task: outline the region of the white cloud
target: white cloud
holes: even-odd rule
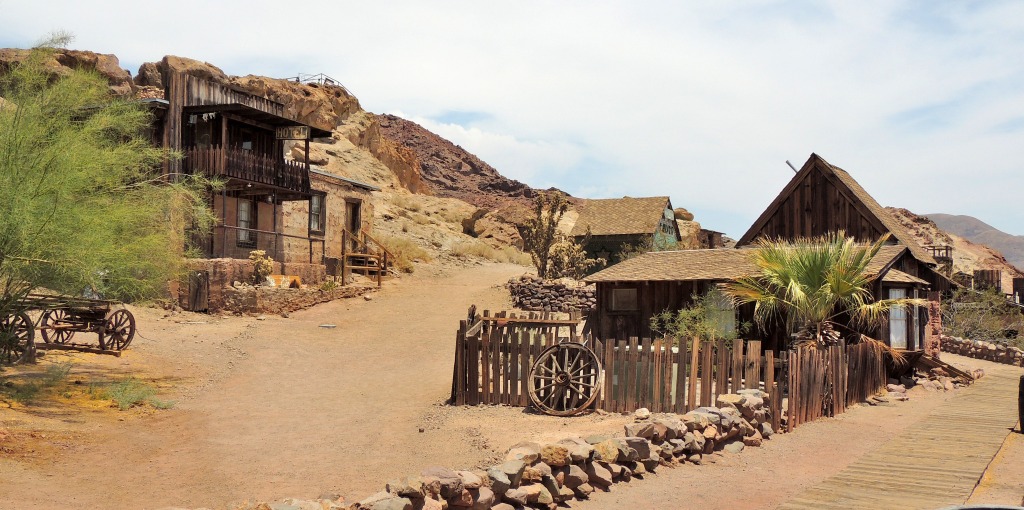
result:
[[[1024,214],[1008,197],[1024,187],[1020,133],[1024,131],[1024,4],[1017,2],[924,3],[911,1],[818,2],[800,1],[647,2],[639,5],[602,1],[536,2],[308,2],[290,8],[277,2],[222,3],[187,0],[157,11],[126,2],[83,3],[67,1],[19,2],[0,0],[0,45],[27,45],[56,27],[76,33],[76,47],[117,54],[133,66],[172,53],[209,61],[231,73],[285,76],[301,72],[325,72],[342,81],[372,112],[400,111],[470,150],[504,173],[535,186],[556,186],[576,194],[606,196],[671,194],[675,204],[689,208],[708,226],[738,237],[792,176],[785,159],[799,166],[812,151],[849,170],[880,202],[927,212],[969,213],[1012,233],[1024,233]],[[487,113],[472,122],[442,121],[452,111]]]

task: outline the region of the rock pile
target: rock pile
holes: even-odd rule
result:
[[[588,286],[582,283],[567,279],[547,281],[531,275],[524,275],[508,282],[507,286],[512,297],[514,306],[521,309],[530,311],[567,312],[571,310],[590,310],[596,306],[596,291],[593,285]]]
[[[971,340],[958,337],[942,336],[941,347],[942,351],[969,357],[991,361],[999,363],[1024,367],[1024,350],[1017,347],[1008,345],[1002,342],[994,342],[979,340]]]
[[[555,443],[545,444],[526,442],[513,446],[502,463],[478,471],[460,471],[439,467],[428,468],[417,474],[389,482],[385,490],[355,504],[351,510],[398,510],[458,508],[477,510],[510,510],[527,507],[553,510],[566,501],[587,499],[595,492],[608,490],[613,484],[639,479],[663,466],[673,466],[685,462],[701,464],[707,456],[721,450],[739,454],[746,446],[758,446],[773,433],[765,404],[767,394],[758,390],[743,390],[736,394],[721,395],[718,400],[719,407],[701,407],[684,415],[666,414],[653,415],[644,408],[636,412],[634,423],[626,424],[623,437],[601,436],[569,437]]]

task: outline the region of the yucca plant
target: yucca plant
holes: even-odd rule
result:
[[[886,317],[891,307],[927,304],[924,300],[910,298],[873,300],[869,286],[875,276],[868,271],[869,265],[889,237],[888,233],[871,245],[861,245],[841,231],[813,238],[801,238],[791,242],[778,239],[760,239],[752,253],[753,260],[761,273],[740,279],[726,286],[724,290],[740,304],[754,303],[754,320],[762,326],[771,320],[780,317],[784,318],[791,331],[796,331],[796,345],[813,343],[821,347],[838,343],[840,337],[835,328],[835,320],[840,317],[848,317],[853,327],[872,326],[880,324]]]

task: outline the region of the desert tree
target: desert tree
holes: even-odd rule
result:
[[[533,216],[526,221],[521,231],[525,251],[529,253],[540,277],[545,279],[567,277],[579,279],[592,269],[605,263],[603,259],[589,258],[583,247],[586,241],[582,244],[559,232],[558,225],[570,205],[564,193],[553,191],[539,194],[535,198]],[[590,238],[589,228],[585,240]]]
[[[208,182],[189,176],[173,179],[162,178],[159,169],[164,159],[175,155],[152,145],[145,131],[153,124],[150,111],[141,103],[109,94],[106,82],[97,74],[83,69],[57,73],[47,66],[57,45],[68,41],[58,39],[30,50],[25,58],[9,66],[0,77],[0,201],[0,319],[21,311],[19,301],[29,292],[40,287],[76,296],[86,291],[114,299],[139,300],[166,294],[168,283],[183,275],[187,227],[208,227],[213,219],[206,202]]]

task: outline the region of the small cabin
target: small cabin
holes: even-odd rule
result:
[[[595,199],[585,200],[579,210],[579,216],[569,234],[578,242],[585,242],[584,248],[589,256],[602,258],[610,264],[620,261],[624,253],[641,249],[671,249],[682,240],[670,199],[666,196],[637,198],[627,197],[617,199]]]

